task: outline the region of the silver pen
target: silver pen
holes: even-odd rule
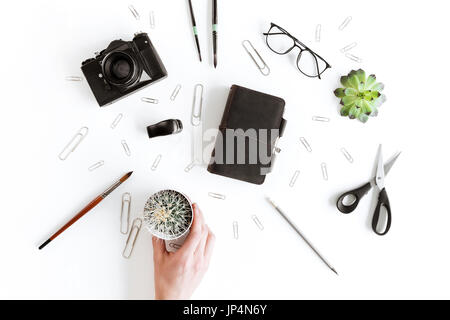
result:
[[[290,220],[288,216],[286,216],[283,212],[269,197],[266,198],[269,202],[288,223],[297,233],[306,243],[315,253],[328,267],[330,269],[337,275],[339,274],[337,272],[330,264],[319,252],[309,241],[301,232],[295,224]]]

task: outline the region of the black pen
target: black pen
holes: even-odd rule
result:
[[[216,69],[217,65],[217,33],[218,19],[217,4],[217,0],[213,0],[213,4],[212,11],[213,9],[212,16],[212,24],[213,42],[213,46],[214,62],[214,66]]]
[[[199,57],[199,60],[202,61],[200,47],[199,43],[197,30],[196,23],[195,19],[192,5],[191,0],[188,0],[189,4],[190,13],[192,24],[193,31],[195,38],[197,48]]]

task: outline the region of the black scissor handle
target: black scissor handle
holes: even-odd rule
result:
[[[372,221],[372,228],[374,232],[378,235],[382,236],[387,234],[390,228],[391,224],[391,210],[387,193],[385,188],[383,188],[380,193],[378,198],[378,202],[375,210],[374,213]],[[386,224],[384,229],[380,233],[377,229],[381,214],[385,209],[386,215]]]
[[[336,204],[338,209],[341,213],[348,214],[354,211],[359,203],[359,202],[368,192],[372,187],[370,182],[368,182],[368,183],[358,188],[343,194],[339,197]],[[348,205],[344,204],[345,198],[348,198],[346,197],[350,197],[354,198],[354,201],[350,204]]]

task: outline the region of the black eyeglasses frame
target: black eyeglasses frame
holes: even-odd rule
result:
[[[266,43],[270,50],[279,55],[284,55],[290,53],[296,46],[300,51],[300,52],[297,58],[297,69],[304,75],[310,78],[317,78],[321,79],[321,75],[328,69],[332,66],[323,58],[288,32],[283,28],[274,23],[271,23],[271,27],[267,33],[263,33],[266,37]],[[269,33],[274,27],[278,28],[284,34],[291,38],[293,41],[293,46],[285,52],[283,53],[278,52],[271,48],[268,42],[268,36],[278,34],[280,33]],[[311,75],[307,74],[301,70],[298,64],[304,51],[310,52],[314,58],[316,63],[317,75]],[[323,71],[320,72],[318,63],[317,59],[322,60],[326,66]]]

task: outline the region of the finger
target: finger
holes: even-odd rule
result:
[[[200,241],[196,249],[194,254],[197,255],[201,255],[203,258],[205,247],[209,232],[209,229],[207,225],[205,224],[202,229],[202,236]]]
[[[163,240],[160,239],[154,236],[152,238],[153,249],[153,253],[154,261],[158,261],[164,256],[166,252]]]
[[[200,210],[195,203],[193,206],[193,222],[190,231],[189,235],[187,237],[185,242],[179,251],[181,255],[182,254],[193,254],[199,243],[201,239],[202,233],[202,228],[204,223],[202,214]]]
[[[206,263],[209,264],[215,244],[216,239],[215,236],[211,230],[209,230],[207,240],[205,246],[204,255]]]

